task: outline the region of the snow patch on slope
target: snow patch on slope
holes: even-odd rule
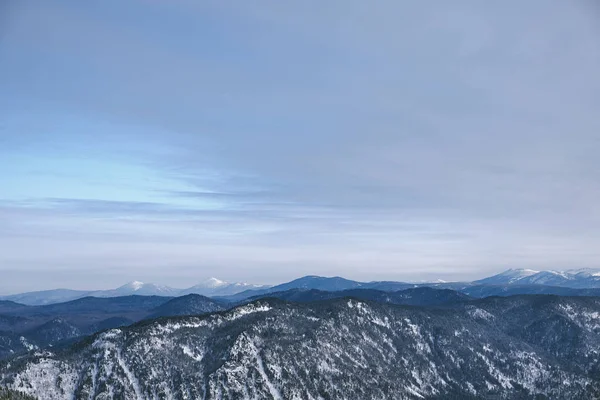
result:
[[[48,359],[41,359],[34,363],[29,363],[24,371],[15,376],[14,382],[11,386],[12,389],[21,391],[41,399],[60,399],[67,398],[64,393],[74,393],[79,377],[76,371],[72,370],[69,366],[56,360]]]

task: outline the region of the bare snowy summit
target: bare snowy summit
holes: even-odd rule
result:
[[[220,279],[213,277],[211,277],[202,282],[197,285],[196,286],[196,287],[215,288],[216,288],[228,285],[228,282],[220,280]]]
[[[122,289],[127,290],[131,290],[136,291],[144,287],[144,283],[140,281],[133,281],[121,287]]]

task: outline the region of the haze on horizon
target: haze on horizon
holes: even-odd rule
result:
[[[476,279],[509,268],[559,269],[600,267],[600,8],[592,1],[533,0],[528,2],[430,1],[417,2],[333,0],[325,2],[234,2],[174,0],[28,1],[6,0],[0,9],[0,293],[66,287],[90,289],[116,287],[132,279],[185,288],[213,275],[224,280],[271,284],[310,274],[372,280]]]

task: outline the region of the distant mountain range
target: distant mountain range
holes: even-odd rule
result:
[[[556,271],[550,270],[544,271],[540,271],[528,269],[510,269],[502,273],[473,282],[476,284],[495,285],[503,284],[516,285],[539,285],[554,286],[574,288],[600,288],[600,270],[586,269],[580,269],[561,271]]]
[[[594,289],[600,289],[600,270],[582,269],[559,271],[540,271],[529,269],[510,269],[499,274],[471,282],[447,282],[441,281],[418,283],[383,281],[361,282],[338,277],[307,276],[274,286],[252,284],[241,282],[228,283],[213,277],[186,289],[177,289],[162,285],[134,281],[113,290],[88,291],[61,289],[32,292],[0,297],[0,299],[28,305],[41,305],[59,303],[90,296],[95,297],[115,297],[133,295],[174,297],[195,294],[231,301],[238,301],[293,289],[318,290],[331,292],[355,289],[371,289],[391,292],[416,287],[430,287],[457,290],[470,296],[481,297],[496,295],[502,296],[519,294],[596,295]]]
[[[338,277],[307,276],[285,283],[261,289],[249,290],[237,293],[223,298],[232,301],[239,301],[244,299],[261,297],[269,293],[283,292],[291,289],[318,290],[333,292],[355,289],[372,289],[390,292],[419,287],[429,287],[441,289],[449,289],[461,292],[474,297],[503,296],[519,294],[549,294],[579,296],[597,295],[600,291],[600,271],[596,270],[583,269],[563,271],[538,271],[527,269],[511,269],[502,273],[486,278],[470,282],[446,282],[442,281],[418,283],[387,281],[360,282]]]
[[[446,306],[472,300],[473,298],[465,294],[448,289],[436,289],[428,287],[420,287],[391,292],[382,291],[374,289],[360,289],[362,288],[334,291],[325,291],[314,289],[291,289],[284,291],[265,294],[248,299],[249,302],[263,298],[276,298],[290,302],[305,303],[343,298],[352,298],[381,303],[403,305],[428,306]]]
[[[126,284],[115,289],[94,291],[88,291],[65,289],[59,289],[30,292],[19,294],[4,296],[0,296],[0,300],[6,300],[27,305],[45,305],[66,302],[86,297],[93,297],[106,298],[127,296],[131,295],[148,296],[158,296],[173,297],[191,294],[196,294],[206,296],[230,296],[248,290],[260,290],[270,287],[266,285],[259,285],[241,282],[230,283],[214,278],[210,278],[192,287],[185,289],[178,289],[162,285],[158,285],[153,283],[145,283],[138,281],[134,281]]]

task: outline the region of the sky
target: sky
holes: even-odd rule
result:
[[[61,287],[84,289],[113,288],[133,279],[185,288],[212,276],[231,281],[276,283],[311,274],[366,280],[459,280],[480,278],[510,268],[564,269],[600,267],[600,8],[593,0],[545,0],[486,2],[472,0],[378,1],[333,0],[323,1],[61,0],[1,1],[0,7],[0,294]]]

